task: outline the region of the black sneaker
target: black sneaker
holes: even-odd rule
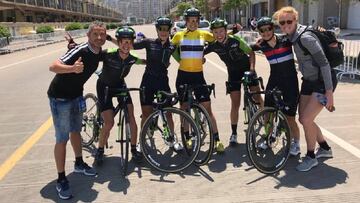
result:
[[[142,153],[137,151],[130,152],[132,153],[132,159],[136,162],[141,162],[143,158],[143,154]]]
[[[104,157],[104,152],[102,151],[97,150],[97,151],[95,155],[95,161],[96,165],[100,166],[101,165],[102,165]]]
[[[72,194],[70,188],[68,180],[64,179],[62,181],[58,182],[57,181],[56,188],[56,189],[58,193],[59,198],[65,200],[72,198]]]
[[[78,164],[75,164],[74,171],[76,173],[81,173],[87,176],[96,176],[97,174],[96,170],[93,168],[89,166],[84,162],[83,163],[76,165]]]

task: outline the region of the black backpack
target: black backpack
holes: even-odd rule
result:
[[[303,33],[307,32],[311,32],[315,34],[320,41],[322,47],[331,68],[337,67],[338,66],[344,63],[343,43],[337,40],[337,39],[334,32],[327,30],[322,30],[318,28],[314,28],[310,26],[308,26],[300,35],[298,39],[298,44],[299,46],[303,51],[305,55],[309,55],[310,53],[302,44],[300,38]]]

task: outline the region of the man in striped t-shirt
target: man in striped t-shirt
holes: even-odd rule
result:
[[[212,34],[209,32],[198,29],[201,14],[197,8],[189,8],[184,13],[186,24],[186,30],[176,33],[172,40],[172,44],[178,47],[180,54],[180,64],[176,81],[176,88],[179,95],[183,95],[180,86],[185,84],[192,85],[199,85],[206,84],[203,73],[203,63],[204,47],[206,42],[211,42],[215,40]],[[222,153],[224,151],[224,147],[219,138],[216,120],[212,112],[209,92],[206,87],[196,88],[194,92],[197,100],[205,107],[211,118],[213,127],[215,143],[215,148],[218,153]],[[181,108],[186,109],[186,102],[187,96],[180,98]],[[183,133],[185,134],[189,140],[187,133]]]
[[[69,51],[63,56],[57,60],[50,66],[50,70],[56,74],[50,85],[47,93],[50,101],[50,105],[55,131],[56,142],[54,152],[56,165],[58,173],[58,178],[56,188],[58,192],[58,196],[62,199],[70,199],[72,196],[68,181],[65,175],[65,168],[66,146],[69,136],[72,144],[76,159],[74,172],[83,174],[89,176],[96,176],[96,171],[85,163],[82,158],[82,151],[80,130],[81,132],[83,112],[87,109],[83,96],[83,85],[97,68],[100,58],[101,46],[105,43],[106,37],[106,27],[104,23],[98,22],[94,22],[89,26],[88,37],[88,42],[78,45]]]

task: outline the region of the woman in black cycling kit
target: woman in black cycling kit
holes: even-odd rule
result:
[[[114,106],[112,102],[112,97],[111,95],[105,98],[106,91],[106,87],[113,88],[121,88],[126,86],[124,79],[128,74],[132,65],[135,64],[144,64],[144,61],[131,54],[130,51],[133,47],[133,43],[135,38],[135,31],[130,27],[123,27],[118,29],[117,29],[115,34],[119,48],[113,48],[102,51],[102,56],[103,66],[102,71],[97,82],[97,93],[99,101],[101,114],[104,121],[104,124],[101,133],[97,152],[95,158],[97,164],[101,164],[103,162],[104,152],[104,146],[109,136],[111,130],[114,124]],[[142,158],[142,154],[136,151],[137,135],[137,127],[134,115],[134,109],[131,98],[130,96],[126,103],[128,107],[131,132],[131,148],[132,158],[136,161],[140,161]],[[119,103],[122,100],[118,98]]]
[[[283,113],[286,115],[291,131],[292,138],[293,138],[290,149],[290,154],[294,156],[298,155],[300,152],[300,147],[299,142],[300,134],[298,125],[295,119],[297,108],[299,95],[299,91],[297,73],[295,66],[294,58],[292,50],[292,43],[283,35],[274,34],[274,23],[270,17],[261,17],[257,23],[257,29],[262,38],[254,45],[251,46],[254,51],[260,50],[264,53],[270,65],[270,76],[265,90],[271,90],[275,87],[277,87],[282,91],[283,97],[286,107]],[[273,98],[269,95],[265,95],[265,106],[274,106]]]
[[[231,110],[230,115],[232,132],[229,143],[232,147],[237,144],[237,127],[239,110],[241,98],[241,84],[240,82],[243,76],[245,71],[255,71],[255,54],[245,41],[241,38],[237,36],[227,34],[227,21],[220,19],[216,19],[211,22],[211,29],[216,41],[209,44],[205,49],[204,54],[209,54],[207,53],[213,52],[217,53],[223,62],[226,64],[228,72],[228,80],[229,84],[226,91],[230,93],[231,103]],[[261,99],[258,95],[255,99],[261,103],[263,103]],[[255,91],[257,87],[253,86],[250,88]]]
[[[172,22],[169,18],[165,17],[160,17],[156,19],[155,25],[158,36],[158,38],[154,39],[146,38],[134,44],[134,50],[142,49],[146,49],[146,67],[142,79],[140,86],[145,88],[145,98],[141,98],[142,113],[142,117],[141,124],[142,126],[146,119],[152,112],[153,110],[152,102],[154,101],[154,95],[159,91],[164,91],[171,92],[169,85],[168,73],[167,69],[170,64],[170,58],[175,49],[175,47],[171,44],[169,39],[170,31],[172,26]]]

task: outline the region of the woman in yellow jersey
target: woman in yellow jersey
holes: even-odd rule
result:
[[[193,85],[197,85],[206,84],[203,73],[203,63],[204,47],[206,42],[210,42],[214,41],[213,35],[209,32],[198,29],[200,17],[201,16],[199,10],[195,8],[188,8],[184,13],[185,20],[186,24],[186,30],[176,33],[172,40],[172,44],[178,47],[180,52],[180,64],[176,81],[176,88],[180,95],[182,95],[181,91],[180,86],[186,84]],[[208,89],[204,87],[205,88],[199,88],[194,91],[196,98],[205,108],[209,114],[211,118],[213,126],[215,143],[215,148],[218,153],[222,153],[224,151],[224,147],[219,138],[216,120],[211,109],[211,103]],[[185,109],[187,104],[184,99],[187,97],[180,99],[182,109]],[[185,136],[189,137],[186,133]]]

